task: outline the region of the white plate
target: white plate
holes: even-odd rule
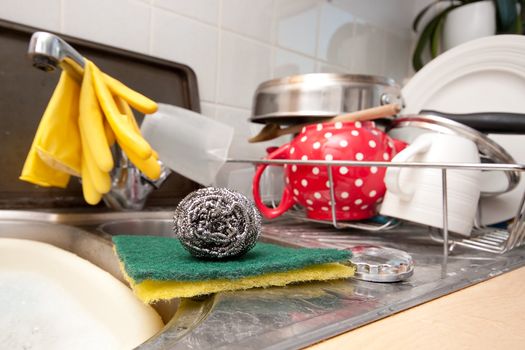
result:
[[[5,349],[33,348],[38,349],[129,349],[134,348],[162,329],[163,325],[159,315],[149,306],[142,303],[135,297],[130,289],[108,273],[74,254],[45,243],[27,240],[0,238],[0,301],[3,306],[0,326],[9,336],[0,337],[0,348]]]
[[[525,37],[517,35],[499,35],[474,40],[456,47],[442,54],[421,69],[406,85],[401,91],[406,106],[403,113],[408,114],[418,113],[421,109],[430,109],[453,113],[469,113],[490,111],[520,113],[525,113]],[[513,191],[499,196],[481,199],[482,224],[491,224],[507,220],[514,217],[525,189],[525,177],[522,173],[520,184]],[[525,135],[488,135],[499,143],[520,163],[525,163],[525,147],[519,145],[525,141]],[[486,176],[483,181],[495,181],[495,176]],[[506,181],[504,176],[498,176],[498,181]]]

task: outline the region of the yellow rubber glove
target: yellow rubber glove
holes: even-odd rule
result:
[[[151,156],[152,152],[151,146],[147,142],[141,135],[136,133],[132,125],[127,118],[120,113],[112,95],[105,83],[102,74],[98,68],[93,65],[93,77],[95,90],[98,100],[106,118],[120,144],[124,144],[126,148],[134,153],[140,158],[146,160]]]
[[[35,184],[46,187],[51,186],[65,188],[69,182],[70,174],[80,175],[80,140],[78,136],[78,127],[75,127],[75,116],[78,116],[78,85],[67,73],[63,72],[39,124],[35,137],[21,173],[20,179]],[[41,157],[45,158],[45,162]]]
[[[96,190],[90,176],[87,166],[86,162],[85,157],[82,157],[82,184],[83,194],[84,198],[88,204],[95,205],[99,203],[103,196],[98,192]]]
[[[59,94],[57,99],[52,98],[43,118],[44,124],[38,127],[43,127],[42,133],[38,141],[36,146],[38,154],[43,161],[53,168],[70,174],[76,176],[80,176],[81,168],[81,145],[78,126],[80,85],[68,74],[63,72],[58,83]],[[49,110],[49,118],[45,118]]]
[[[131,162],[143,173],[152,180],[155,180],[159,178],[161,173],[161,168],[158,162],[158,158],[157,154],[153,149],[151,155],[148,159],[144,160],[139,157],[131,150],[127,148],[126,144],[119,142],[120,146],[126,154]],[[132,111],[127,102],[123,99],[118,96],[115,96],[115,101],[120,113],[127,118],[128,122],[132,125],[135,132],[140,136],[140,129],[136,121]]]
[[[142,136],[130,106],[146,114],[153,113],[158,109],[156,103],[113,78],[103,73],[88,59],[83,72],[82,88],[67,73],[63,73],[41,121],[20,178],[42,186],[66,187],[71,174],[82,177],[82,183],[84,198],[90,204],[96,204],[100,202],[102,195],[110,190],[111,184],[109,173],[114,166],[110,148],[117,141],[133,164],[152,180],[157,179],[161,172],[157,154]]]
[[[105,172],[111,171],[114,165],[109,143],[107,139],[104,124],[104,118],[95,93],[92,76],[92,69],[93,63],[86,60],[86,65],[80,93],[80,99],[79,106],[80,110],[78,119],[81,135],[85,141],[84,147],[87,147],[92,155],[96,155],[93,159],[100,171]],[[92,179],[95,179],[96,177],[92,175]],[[92,157],[86,157],[87,160]]]
[[[151,114],[157,111],[158,107],[156,103],[152,100],[137,92],[131,89],[119,81],[105,74],[103,74],[104,81],[109,89],[113,95],[118,96],[126,101],[130,105],[135,109],[145,114]]]

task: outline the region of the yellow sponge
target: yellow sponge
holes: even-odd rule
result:
[[[241,290],[258,287],[283,286],[294,282],[311,281],[315,280],[317,281],[347,278],[353,276],[354,272],[354,268],[338,263],[327,263],[309,266],[299,269],[282,272],[277,272],[231,280],[227,279],[218,279],[195,281],[180,281],[144,280],[137,284],[127,273],[122,263],[120,265],[125,278],[130,284],[136,296],[146,303],[152,303],[156,301],[161,300],[184,297],[191,297],[204,294],[235,290]]]

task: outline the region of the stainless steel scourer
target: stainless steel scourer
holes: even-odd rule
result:
[[[192,192],[181,201],[175,211],[174,218],[174,232],[184,247],[195,257],[210,259],[219,259],[236,257],[244,254],[254,247],[261,231],[261,217],[253,202],[240,193],[224,188],[218,188],[208,187]]]

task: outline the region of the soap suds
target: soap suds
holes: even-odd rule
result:
[[[0,349],[21,350],[73,349],[78,350],[85,349],[110,350],[119,349],[119,344],[116,338],[95,319],[73,298],[59,284],[44,276],[33,272],[21,271],[0,271]]]

